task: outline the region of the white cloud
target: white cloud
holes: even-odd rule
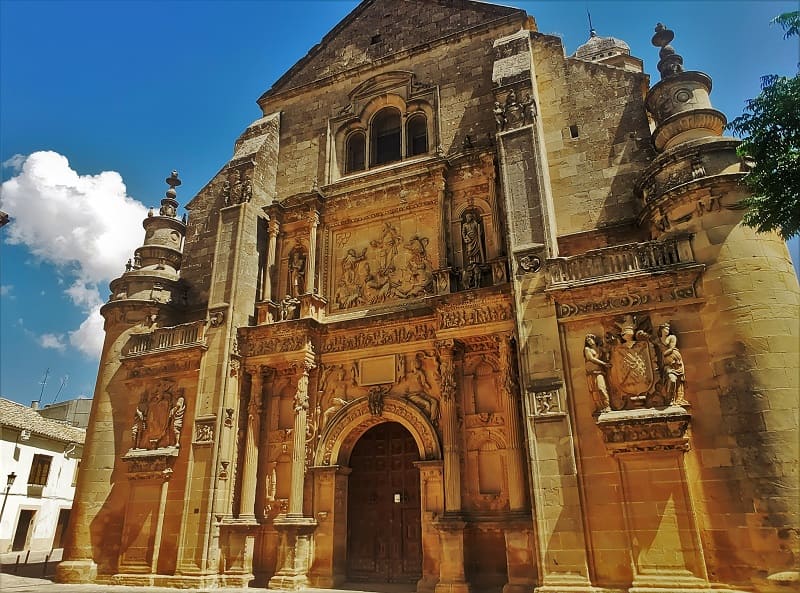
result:
[[[11,168],[13,171],[18,172],[20,171],[25,160],[25,156],[21,154],[16,154],[11,157],[2,163],[2,167],[7,168]]]
[[[36,257],[55,266],[59,275],[67,278],[70,285],[65,291],[72,301],[89,315],[78,329],[70,332],[70,344],[93,356],[99,356],[103,334],[98,312],[102,299],[98,288],[122,273],[126,261],[144,238],[140,223],[147,213],[145,206],[127,195],[124,183],[119,173],[111,171],[102,172],[97,175],[81,175],[71,168],[66,157],[51,151],[41,151],[25,157],[16,155],[4,163],[18,173],[0,186],[0,207],[14,218],[14,224],[7,226],[6,239],[8,243],[25,245]]]
[[[12,293],[14,286],[12,285],[0,285],[0,297],[6,297],[12,299],[16,297]]]
[[[39,343],[43,348],[56,350],[64,352],[66,346],[63,335],[59,335],[51,333],[45,333],[39,337]]]
[[[97,357],[101,352],[105,335],[103,328],[104,326],[104,320],[100,313],[100,305],[97,305],[90,313],[77,330],[69,332],[69,340],[70,344],[89,356]]]

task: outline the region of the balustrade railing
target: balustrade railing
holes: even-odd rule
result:
[[[149,333],[132,335],[125,353],[128,357],[147,353],[200,344],[204,344],[206,321],[197,321],[189,323],[170,327],[158,328]]]
[[[576,256],[547,259],[548,284],[555,285],[592,280],[610,276],[629,275],[639,272],[652,271],[695,262],[691,247],[691,240],[689,236],[682,236],[662,241],[654,241],[621,245],[593,250]]]

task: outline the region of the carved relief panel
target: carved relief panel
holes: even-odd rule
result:
[[[421,224],[419,218],[405,217],[395,217],[354,227],[335,229],[332,233],[332,246],[328,262],[330,273],[329,303],[333,312],[368,306],[378,306],[390,302],[424,297],[435,293],[434,272],[438,258],[434,228],[429,224]]]

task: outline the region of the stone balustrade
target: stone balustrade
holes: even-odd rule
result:
[[[126,348],[125,357],[138,356],[155,352],[162,352],[168,350],[200,345],[205,346],[205,335],[206,321],[202,320],[170,327],[157,328],[150,332],[132,335]]]
[[[546,271],[549,287],[556,288],[577,283],[584,284],[613,277],[621,277],[677,267],[695,262],[691,247],[691,236],[677,236],[663,241],[654,241],[627,244],[588,251],[576,256],[547,259]]]

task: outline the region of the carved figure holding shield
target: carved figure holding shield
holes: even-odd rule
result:
[[[662,361],[662,374],[664,379],[667,399],[670,405],[685,405],[689,403],[684,397],[685,375],[685,369],[681,353],[677,347],[677,336],[671,333],[670,322],[665,322],[659,326],[658,331],[657,345],[661,351]]]
[[[597,413],[611,412],[609,395],[605,373],[607,369],[611,367],[611,364],[601,359],[599,355],[599,347],[597,337],[593,334],[588,334],[585,339],[584,355],[588,386],[591,395],[594,400]]]

